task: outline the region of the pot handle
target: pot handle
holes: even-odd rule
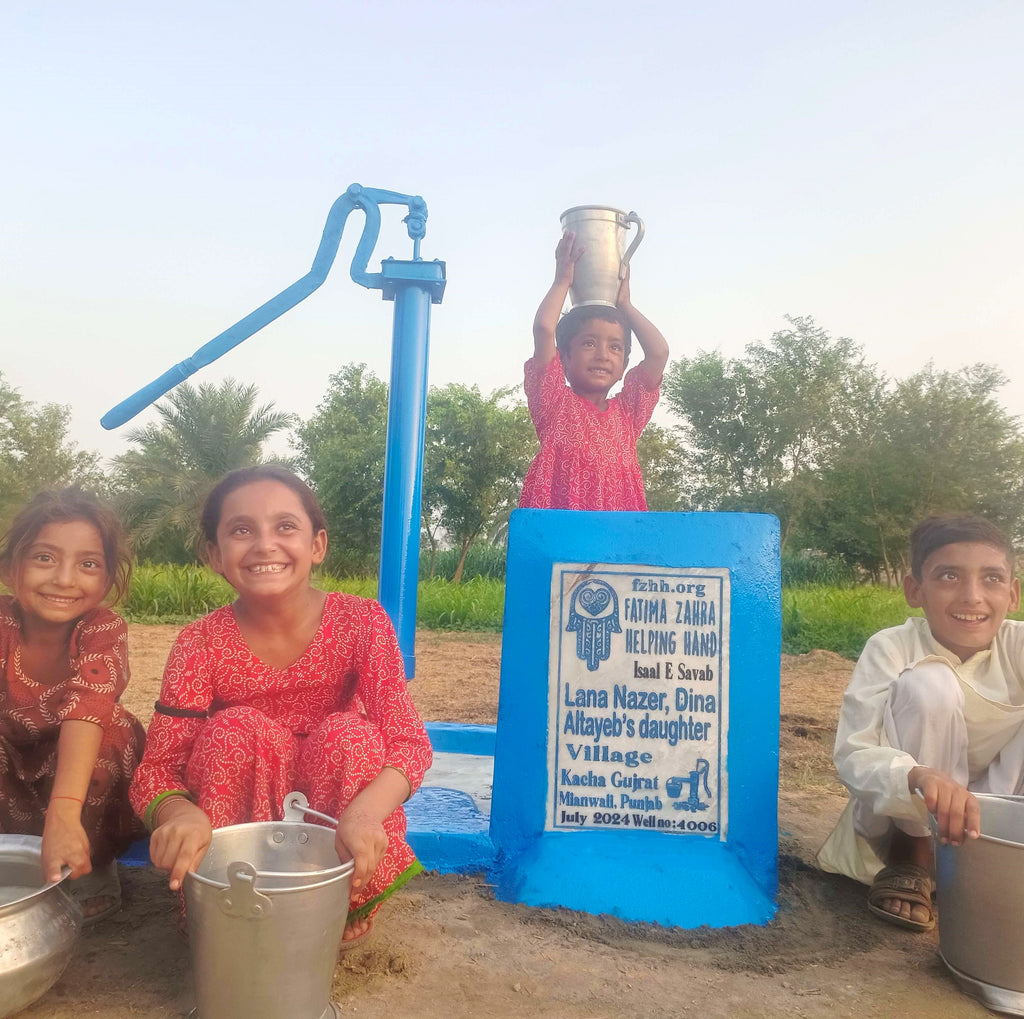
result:
[[[250,863],[237,861],[230,864],[227,868],[229,887],[219,892],[218,903],[223,913],[229,917],[251,920],[262,920],[273,912],[273,904],[271,899],[257,890],[255,886],[258,873]]]
[[[305,795],[297,791],[293,791],[284,798],[282,809],[284,821],[302,822],[307,815],[311,815],[321,820],[328,822],[331,826],[336,828],[339,820],[313,809],[308,806],[308,801]]]
[[[633,223],[636,227],[636,235],[625,252],[620,262],[619,277],[620,280],[624,278],[630,260],[633,254],[641,242],[645,234],[645,227],[642,220],[635,211],[630,211],[626,218],[626,223]]]

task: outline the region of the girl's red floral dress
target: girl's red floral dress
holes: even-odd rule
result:
[[[228,605],[185,627],[171,650],[145,753],[131,787],[134,808],[149,821],[165,795],[186,792],[208,816],[214,828],[245,822],[280,819],[283,799],[292,789],[305,793],[312,807],[336,818],[385,765],[402,771],[415,791],[433,758],[429,740],[409,695],[401,656],[390,620],[378,602],[340,593],[329,593],[316,636],[300,657],[286,669],[271,668],[249,651]],[[422,868],[405,839],[406,822],[400,807],[383,822],[389,845],[373,878],[353,896],[350,919],[371,914],[383,899]]]

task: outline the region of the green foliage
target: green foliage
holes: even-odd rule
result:
[[[186,623],[234,600],[235,594],[230,585],[206,566],[142,565],[135,567],[130,594],[116,609],[131,622],[154,623]],[[500,631],[503,613],[504,581],[475,577],[459,584],[437,578],[419,583],[417,621],[419,626],[430,629]],[[377,597],[376,578],[338,578],[328,574],[314,576],[314,584],[325,591],[342,591],[364,597]]]
[[[938,372],[931,364],[903,381],[889,381],[863,360],[861,349],[849,339],[833,339],[810,318],[790,318],[791,328],[774,334],[766,343],[749,343],[743,359],[728,359],[713,351],[673,363],[663,383],[666,403],[682,418],[683,466],[694,508],[770,512],[781,519],[783,554],[810,548],[847,562],[877,581],[897,582],[906,570],[905,552],[913,526],[927,515],[977,511],[1001,525],[1020,543],[1024,538],[1024,433],[1019,420],[1006,412],[995,397],[1007,377],[991,365],[976,364],[955,372]]]
[[[226,581],[207,567],[195,565],[160,565],[140,564],[134,570],[129,594],[118,607],[118,611],[131,621],[188,622],[234,600],[234,591]]]
[[[119,506],[124,514],[139,556],[165,562],[184,563],[196,561],[201,508],[212,486],[228,471],[261,463],[263,444],[277,432],[293,424],[294,416],[274,411],[271,403],[256,408],[257,387],[244,386],[229,378],[220,385],[202,384],[197,388],[183,382],[155,407],[162,421],[129,431],[126,439],[136,447],[115,459],[113,482]]]
[[[839,587],[851,587],[858,583],[859,578],[857,570],[841,559],[820,555],[799,555],[797,556],[783,556],[781,561],[782,583],[784,588],[820,585]]]
[[[1001,407],[994,394],[1007,382],[1004,374],[991,366],[978,364],[956,372],[938,372],[930,365],[901,382],[891,385],[880,397],[870,417],[850,433],[828,469],[822,472],[816,506],[806,515],[805,541],[856,562],[878,579],[900,580],[907,568],[906,555],[913,526],[928,515],[978,511],[1002,526],[1019,541],[1024,535],[1024,440],[1018,421]]]
[[[797,588],[784,588],[782,599],[783,616],[782,633],[782,651],[791,654],[803,654],[815,649],[830,650],[850,659],[857,659],[868,638],[881,629],[901,625],[909,616],[922,616],[922,611],[908,608],[901,589],[868,585],[841,588],[817,585]],[[1018,612],[1008,618],[1024,619],[1024,613]]]
[[[786,549],[801,520],[812,491],[814,472],[828,464],[852,427],[861,419],[881,384],[874,370],[864,363],[861,348],[847,338],[833,339],[809,317],[786,318],[792,328],[777,332],[766,342],[748,343],[744,359],[727,359],[717,352],[701,352],[692,359],[682,358],[671,366],[662,385],[666,403],[683,421],[682,431],[688,450],[687,471],[692,480],[694,508],[760,511],[776,514],[782,523],[782,545]]]
[[[854,660],[869,637],[880,629],[901,624],[908,616],[922,614],[907,607],[901,590],[872,586],[833,586],[815,584],[783,588],[782,650],[788,654],[803,654],[815,649],[830,650]],[[206,567],[139,565],[134,572],[130,595],[117,609],[132,622],[185,623],[234,600],[234,593],[228,584]],[[441,578],[419,581],[417,623],[422,629],[501,632],[506,585],[499,579],[475,576],[457,584]],[[339,578],[326,574],[315,577],[315,585],[327,591],[342,591],[364,597],[376,597],[377,586],[375,578]],[[1024,611],[1010,617],[1024,619]]]
[[[501,528],[518,499],[521,483],[537,442],[525,406],[511,398],[511,389],[499,389],[484,397],[477,388],[452,384],[431,390],[428,396],[422,495],[424,531],[431,555],[436,557],[444,546],[454,546],[461,557],[481,534],[490,535]],[[327,393],[312,417],[297,429],[298,462],[317,492],[328,520],[329,545],[326,567],[336,575],[357,576],[375,570],[379,553],[388,398],[388,387],[361,364],[348,364],[332,376]],[[459,578],[458,560],[450,575]]]
[[[685,448],[679,436],[672,430],[651,423],[646,426],[637,443],[637,453],[645,488],[648,509],[652,511],[684,511],[692,508],[688,492],[688,480],[686,471],[687,457]]]
[[[867,639],[876,632],[887,627],[899,625],[910,615],[921,615],[920,610],[909,610],[901,590],[871,586],[841,588],[814,585],[806,587],[783,589],[782,651],[791,654],[803,654],[815,649],[829,650],[851,659],[858,657]]]
[[[352,576],[374,572],[379,555],[388,395],[388,387],[362,364],[349,364],[330,376],[327,391],[312,417],[297,428],[296,439],[299,466],[316,492],[328,522],[328,548],[326,568],[337,575]]]
[[[507,549],[504,545],[496,545],[477,542],[470,546],[463,565],[462,581],[477,577],[504,581]],[[420,579],[431,579],[431,567],[433,567],[433,577],[451,581],[460,562],[461,552],[457,549],[440,550],[433,558],[428,550],[420,553]]]
[[[312,579],[313,586],[322,590],[330,592],[342,592],[366,598],[376,598],[378,589],[377,577],[348,577],[342,578],[323,572],[316,572]]]
[[[417,624],[428,629],[466,631],[500,631],[502,627],[505,585],[503,581],[475,577],[457,584],[438,579],[419,582],[418,592]]]
[[[13,517],[39,490],[76,484],[94,491],[103,491],[104,482],[96,454],[79,450],[67,435],[70,419],[69,408],[53,404],[36,405],[23,399],[16,389],[7,384],[0,371],[0,533],[5,532]]]
[[[451,385],[431,389],[428,400],[424,462],[423,505],[425,528],[433,552],[437,547],[437,536],[440,531],[461,555],[451,579],[457,582],[462,578],[465,557],[472,543],[483,533],[490,533],[504,525],[517,503],[523,479],[537,445],[526,406],[511,399],[512,389],[497,389],[485,398],[476,386]]]

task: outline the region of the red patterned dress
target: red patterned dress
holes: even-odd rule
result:
[[[575,393],[567,384],[558,354],[545,367],[533,357],[525,363],[525,389],[528,405],[541,445],[527,473],[519,503],[520,507],[589,510],[646,510],[647,504],[636,450],[637,440],[650,419],[659,397],[659,387],[649,388],[639,367],[632,368],[625,376],[621,391],[609,400],[607,409],[601,412],[594,404]]]
[[[433,758],[429,740],[409,695],[401,656],[390,620],[377,601],[331,592],[327,597],[318,631],[304,653],[286,669],[273,668],[256,657],[244,641],[229,605],[185,627],[172,648],[165,670],[158,709],[149,728],[146,752],[132,782],[131,797],[136,810],[148,820],[167,792],[186,791],[217,828],[239,823],[280,819],[283,800],[291,790],[303,791],[313,808],[337,818],[357,794],[388,765],[402,771],[415,791]],[[400,807],[383,822],[389,845],[372,879],[353,896],[350,920],[371,914],[383,899],[422,868],[405,839],[406,821]]]
[[[80,819],[89,841],[93,867],[103,867],[144,832],[128,801],[128,787],[145,743],[145,732],[139,721],[117,702],[128,683],[127,628],[123,619],[105,607],[87,612],[75,625],[69,645],[71,670],[67,680],[49,685],[35,682],[22,670],[20,608],[11,596],[0,598],[0,830],[5,833],[41,835],[57,765],[57,745],[61,723],[67,720],[85,720],[102,726],[103,735]]]

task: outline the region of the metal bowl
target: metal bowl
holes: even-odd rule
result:
[[[47,884],[42,881],[41,838],[27,835],[0,835],[0,1017],[13,1015],[41,997],[59,979],[70,959],[81,927],[81,912],[77,904],[61,886],[64,880]]]

